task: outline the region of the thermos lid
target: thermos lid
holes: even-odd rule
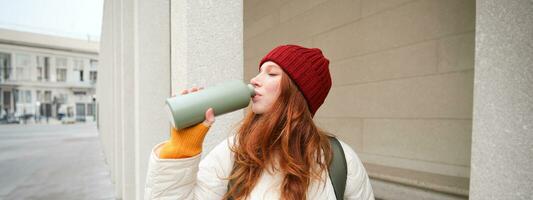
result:
[[[247,84],[248,90],[249,88],[250,95],[251,97],[255,96],[255,89],[254,91],[255,87],[251,84]]]

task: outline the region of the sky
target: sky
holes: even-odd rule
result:
[[[0,0],[0,28],[51,35],[94,41],[99,41],[101,30],[103,7],[104,0]]]

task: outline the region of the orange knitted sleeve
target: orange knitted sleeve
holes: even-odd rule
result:
[[[199,124],[189,127],[183,129],[179,129],[172,128],[171,132],[171,136],[169,140],[159,148],[159,158],[166,159],[175,159],[192,157],[199,154],[202,150],[202,146],[205,136],[210,127],[203,123],[199,123]]]

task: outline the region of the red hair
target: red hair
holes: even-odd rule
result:
[[[321,174],[327,170],[332,157],[328,134],[321,130],[315,125],[304,97],[297,87],[286,74],[282,73],[280,87],[281,91],[279,96],[268,112],[261,114],[254,114],[249,107],[247,113],[237,131],[234,144],[231,148],[235,158],[232,174],[228,178],[233,185],[222,199],[232,198],[236,200],[247,198],[253,189],[264,170],[273,169],[284,176],[280,190],[282,200],[305,200],[308,188],[312,180],[320,180]],[[276,159],[279,165],[272,165]]]

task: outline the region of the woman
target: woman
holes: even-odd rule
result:
[[[295,45],[284,45],[275,48],[261,60],[258,75],[250,80],[255,87],[256,94],[252,100],[252,104],[235,135],[219,144],[201,161],[200,155],[203,139],[209,128],[215,122],[214,113],[211,108],[206,111],[204,122],[188,128],[172,131],[170,140],[156,146],[151,155],[148,171],[145,199],[282,199],[290,200],[311,199],[335,199],[335,192],[328,175],[327,169],[332,157],[332,152],[327,134],[316,127],[312,119],[315,113],[325,100],[331,86],[331,78],[329,72],[329,62],[318,48],[311,49]],[[361,162],[353,150],[347,145],[341,142],[347,162],[347,177],[344,199],[374,199],[368,176]],[[202,88],[192,88],[181,92],[182,96]]]

